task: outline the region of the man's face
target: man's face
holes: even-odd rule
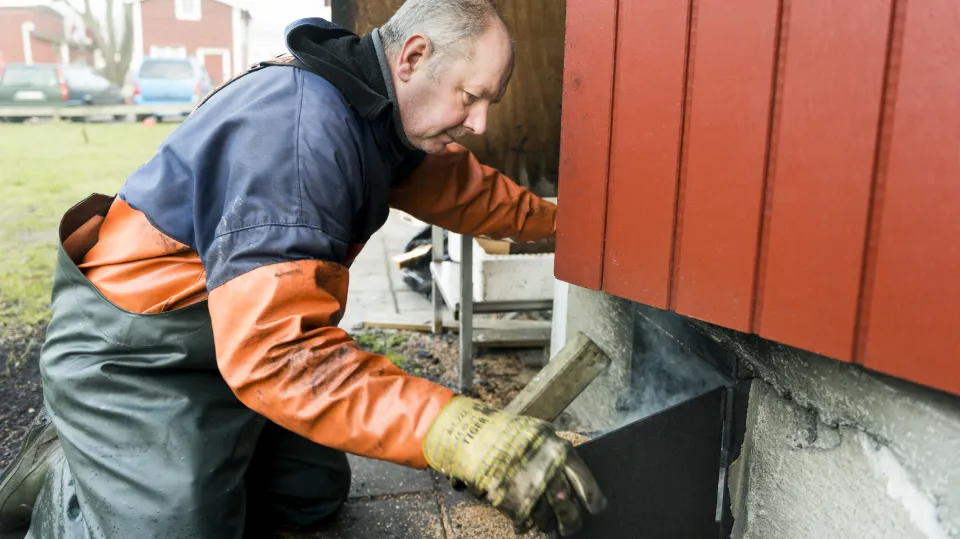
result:
[[[501,24],[495,22],[466,49],[467,53],[458,58],[441,58],[439,64],[430,56],[428,40],[420,35],[408,39],[397,58],[390,60],[401,117],[405,133],[412,144],[427,153],[441,152],[448,144],[469,134],[482,134],[486,129],[488,107],[499,100],[506,73],[510,67],[511,51],[508,35]]]

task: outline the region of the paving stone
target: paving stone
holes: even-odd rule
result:
[[[351,498],[368,497],[416,493],[429,493],[433,491],[434,485],[433,479],[428,471],[417,470],[378,460],[348,455],[352,471]]]
[[[393,297],[389,292],[368,291],[361,289],[355,289],[349,294],[345,313],[345,317],[360,317],[361,319],[365,316],[374,317],[392,316],[396,314]]]
[[[389,277],[387,275],[385,269],[379,273],[373,273],[365,275],[355,275],[351,272],[350,279],[350,285],[349,289],[350,293],[365,292],[377,292],[387,294],[392,293],[392,288]]]
[[[387,275],[387,266],[388,262],[385,256],[380,258],[370,258],[354,260],[350,267],[350,282],[372,275]]]
[[[389,265],[389,277],[396,291],[410,291],[409,287],[405,284],[401,271],[397,268],[395,264],[391,263]]]
[[[345,505],[336,519],[324,527],[309,534],[282,535],[273,539],[446,539],[439,507],[433,495],[426,494],[403,499],[350,501]]]
[[[394,292],[397,302],[397,307],[400,313],[404,313],[410,311],[427,311],[432,310],[432,302],[425,297],[411,290],[398,290]]]

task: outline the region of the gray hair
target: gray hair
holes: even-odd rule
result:
[[[434,71],[446,57],[459,58],[466,54],[469,45],[489,27],[490,23],[496,21],[503,22],[502,13],[492,0],[406,0],[391,18],[379,29],[385,51],[392,56],[398,54],[406,40],[411,36],[419,33],[424,35],[429,39],[432,49],[431,53],[434,59],[431,63]]]

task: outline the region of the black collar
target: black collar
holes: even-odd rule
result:
[[[364,118],[371,121],[381,120],[390,125],[386,134],[389,138],[388,145],[393,151],[402,154],[415,149],[404,135],[392,81],[378,30],[361,37],[322,18],[301,19],[290,25],[286,33],[287,46],[290,52],[314,72],[323,77],[336,87],[350,104]]]

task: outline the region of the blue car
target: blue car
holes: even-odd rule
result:
[[[173,105],[196,104],[213,89],[211,80],[203,64],[195,58],[146,58],[134,75],[133,104],[138,105],[156,105],[160,106]],[[137,115],[140,122],[149,115],[159,116],[158,113]]]

